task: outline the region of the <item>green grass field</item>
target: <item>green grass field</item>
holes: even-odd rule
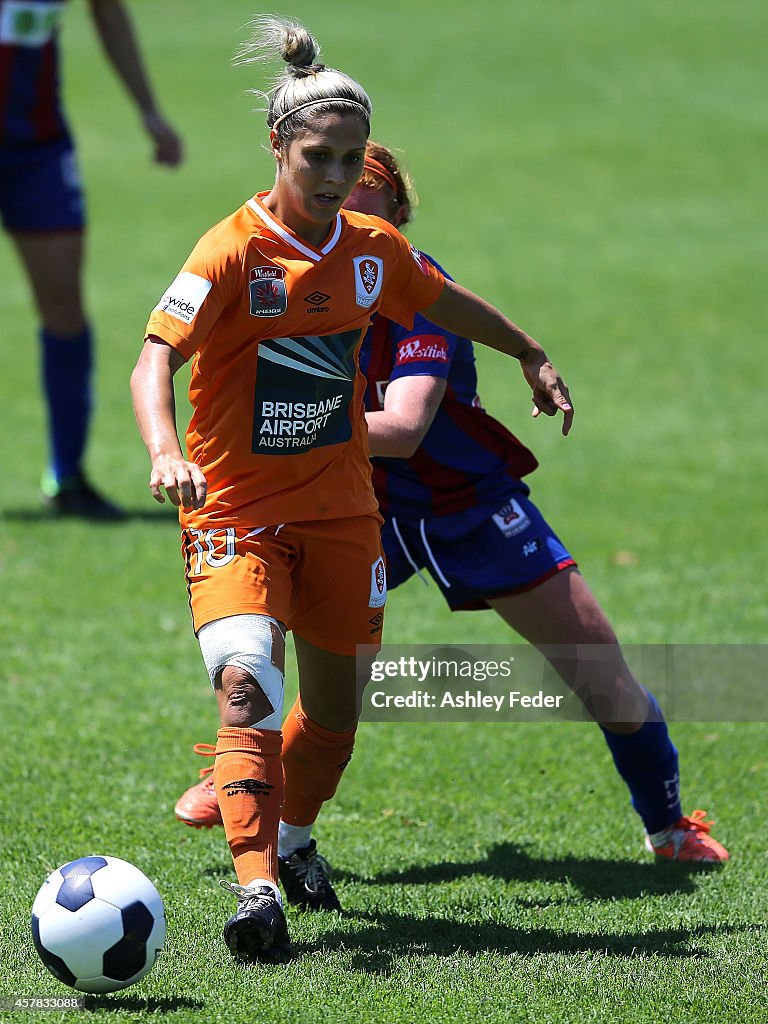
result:
[[[35,957],[28,925],[31,902],[48,871],[70,859],[97,851],[133,861],[155,881],[167,904],[167,949],[148,979],[122,994],[91,999],[88,1016],[98,1021],[431,1022],[764,1022],[767,1018],[765,794],[768,774],[764,723],[677,723],[672,733],[681,753],[685,807],[706,806],[734,860],[714,875],[658,867],[643,853],[641,828],[596,727],[567,724],[364,724],[345,780],[315,832],[336,870],[344,915],[288,917],[297,956],[286,969],[235,968],[219,936],[230,906],[217,881],[233,874],[222,832],[196,833],[173,820],[172,805],[199,768],[190,746],[215,734],[215,708],[188,619],[174,514],[153,504],[146,487],[149,466],[131,414],[128,381],[149,312],[201,232],[273,178],[262,121],[244,90],[262,82],[227,64],[253,8],[242,1],[161,0],[131,5],[163,105],[186,137],[187,164],[175,174],[151,168],[135,117],[99,55],[81,3],[66,14],[66,91],[88,189],[90,216],[88,298],[99,341],[98,407],[90,459],[92,476],[132,513],[120,527],[53,522],[41,514],[37,490],[44,454],[34,317],[9,245],[1,246],[4,427],[0,500],[2,699],[7,771],[0,804],[0,995],[66,995]],[[422,199],[411,239],[541,340],[571,386],[578,417],[569,439],[552,422],[531,421],[520,372],[493,352],[480,352],[481,390],[486,406],[536,450],[542,466],[532,480],[534,497],[575,555],[627,643],[756,644],[768,642],[768,596],[764,572],[766,368],[759,340],[765,325],[766,7],[758,2],[579,0],[503,5],[432,0],[374,8],[302,1],[285,8],[317,32],[328,61],[361,78],[375,101],[374,136],[403,150]],[[491,612],[450,616],[435,588],[411,581],[389,599],[387,643],[504,643],[512,639]]]

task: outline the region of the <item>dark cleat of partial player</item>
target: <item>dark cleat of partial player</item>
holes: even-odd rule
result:
[[[49,478],[44,479],[42,487],[44,500],[51,513],[57,517],[69,517],[103,521],[118,521],[124,518],[124,513],[119,507],[109,501],[94,488],[81,473],[63,478],[57,482]]]
[[[278,858],[279,877],[289,903],[306,910],[318,911],[322,910],[341,911],[341,905],[329,879],[332,871],[326,860],[317,852],[314,838],[308,846],[295,852],[288,858]]]
[[[291,959],[291,949],[286,920],[282,908],[270,886],[248,888],[221,880],[221,885],[235,895],[238,902],[237,911],[227,922],[223,931],[224,940],[233,956],[242,962],[284,963]]]

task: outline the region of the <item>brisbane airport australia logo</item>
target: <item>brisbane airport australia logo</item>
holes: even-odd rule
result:
[[[349,441],[352,433],[349,406],[353,396],[356,371],[355,353],[360,337],[360,329],[337,334],[320,336],[299,336],[267,339],[259,343],[254,399],[252,452],[265,455],[289,455]]]

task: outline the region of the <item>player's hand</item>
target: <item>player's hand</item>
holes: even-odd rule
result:
[[[182,162],[183,150],[181,139],[173,129],[159,113],[153,111],[143,114],[143,121],[145,129],[154,142],[154,158],[156,162],[174,168]]]
[[[544,359],[526,360],[521,363],[524,375],[532,390],[533,405],[532,416],[537,417],[543,413],[548,416],[555,416],[559,411],[563,413],[562,435],[567,436],[571,428],[574,412],[568,389],[557,371],[549,361]]]
[[[164,489],[173,505],[186,509],[201,509],[205,503],[207,491],[207,483],[204,475],[198,466],[182,459],[169,456],[159,456],[153,462],[149,485],[153,498],[159,503],[165,503]]]

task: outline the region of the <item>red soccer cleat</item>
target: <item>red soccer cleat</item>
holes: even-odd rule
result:
[[[200,770],[201,781],[187,790],[176,803],[174,811],[177,819],[194,828],[209,828],[223,823],[213,780],[213,764]],[[201,756],[214,757],[216,749],[212,744],[199,743],[194,745],[194,751]]]
[[[705,821],[706,811],[695,809],[689,818],[684,816],[668,828],[652,836],[646,835],[645,842],[646,848],[660,858],[683,862],[697,862],[714,864],[723,863],[729,859],[729,854],[725,847],[709,835],[713,822]]]

